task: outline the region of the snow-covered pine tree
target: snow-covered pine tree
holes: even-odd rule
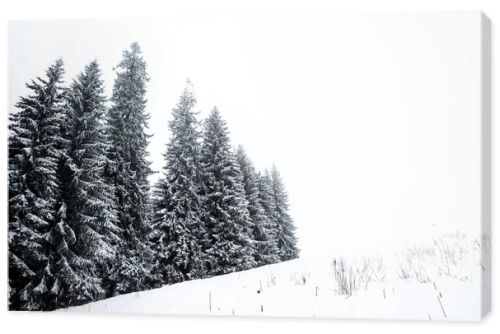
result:
[[[59,59],[46,70],[46,77],[33,80],[27,86],[32,92],[30,96],[22,97],[16,106],[18,110],[11,119],[9,141],[9,258],[10,309],[18,310],[39,310],[47,308],[46,297],[49,290],[48,283],[49,277],[46,234],[49,230],[54,219],[54,210],[58,195],[57,171],[58,161],[63,152],[64,141],[61,137],[61,126],[64,122],[62,77],[64,73],[63,62]]]
[[[200,135],[199,126],[194,109],[196,101],[189,80],[187,85],[176,106],[173,110],[173,118],[169,125],[171,137],[166,149],[163,176],[156,185],[155,192],[154,214],[152,240],[156,250],[157,262],[156,266],[158,275],[160,275],[162,283],[173,283],[203,277],[205,272],[201,244],[205,237],[205,231],[201,219],[200,178],[199,171]]]
[[[92,261],[93,265],[89,272],[81,274],[88,275],[95,275],[104,278],[105,288],[109,289],[106,283],[117,256],[117,248],[120,242],[121,231],[118,226],[118,221],[114,186],[104,176],[104,170],[107,162],[106,157],[108,147],[106,130],[104,119],[106,109],[105,105],[104,86],[101,77],[101,71],[97,62],[93,60],[72,83],[67,95],[68,113],[68,134],[69,145],[65,171],[71,175],[67,177],[65,188],[67,199],[66,203],[67,209],[66,220],[76,233],[75,251],[81,256]]]
[[[146,104],[146,85],[148,78],[146,71],[146,63],[142,57],[141,49],[137,43],[133,43],[129,50],[123,51],[123,58],[117,67],[117,74],[111,99],[112,104],[107,117],[109,126],[111,147],[108,153],[108,160],[110,164],[107,168],[107,177],[113,178],[116,193],[118,216],[118,225],[123,231],[119,257],[117,259],[118,265],[110,277],[114,283],[112,289],[114,294],[142,290],[150,284],[151,272],[152,252],[148,239],[150,231],[150,226],[147,220],[147,207],[149,191],[148,177],[152,172],[150,168],[150,163],[147,159],[147,148],[149,135],[145,132],[148,126],[147,122],[150,116],[145,112]]]
[[[228,129],[218,110],[214,107],[204,125],[203,141],[201,153],[201,162],[202,168],[204,220],[208,238],[205,248],[209,263],[209,273],[214,275],[249,269],[256,266],[252,241],[252,222],[248,212],[242,174],[231,147]]]
[[[59,198],[55,207],[55,219],[46,237],[49,246],[47,252],[49,260],[46,277],[49,288],[46,299],[46,309],[53,309],[81,304],[95,300],[104,295],[104,291],[101,287],[101,281],[95,269],[95,259],[87,259],[74,252],[74,248],[78,238],[73,228],[80,229],[79,224],[86,224],[85,220],[73,222],[74,228],[68,223],[68,207],[66,203],[73,200],[71,194],[75,182],[79,182],[71,158],[65,155],[59,159],[58,174],[58,182],[60,187]],[[80,196],[85,196],[85,193],[80,192]]]
[[[254,245],[255,255],[255,259],[258,265],[263,265],[278,262],[279,259],[275,229],[272,219],[266,215],[263,207],[261,203],[262,199],[266,195],[260,196],[259,191],[259,178],[251,161],[242,146],[238,146],[236,157],[243,175],[243,182],[246,198],[248,203],[247,208],[252,221]],[[269,188],[268,189],[268,197],[270,195]]]
[[[268,238],[273,240],[273,244],[270,261],[277,262],[281,261],[278,246],[278,239],[279,227],[276,221],[276,204],[273,190],[273,186],[271,176],[269,171],[266,168],[263,173],[259,172],[257,175],[258,191],[258,195],[263,211],[265,217],[268,222]]]
[[[292,219],[289,213],[288,196],[284,187],[283,182],[279,173],[274,164],[271,171],[271,178],[274,201],[274,218],[278,228],[277,241],[280,257],[282,261],[290,260],[298,257],[299,251],[297,245],[297,240],[295,236],[295,227]]]

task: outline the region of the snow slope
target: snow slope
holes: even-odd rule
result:
[[[455,320],[480,320],[480,279],[482,270],[478,258],[479,248],[461,250],[457,256],[447,259],[447,275],[441,270],[429,270],[430,267],[439,268],[439,255],[427,247],[424,254],[433,253],[431,264],[420,251],[411,252],[412,262],[421,261],[417,267],[422,269],[425,274],[419,273],[418,277],[401,278],[399,264],[383,265],[373,265],[381,260],[371,261],[347,262],[360,286],[351,296],[341,295],[331,261],[311,261],[299,259],[249,270],[201,280],[190,281],[147,291],[123,295],[61,311],[83,312],[144,313],[157,314],[291,317],[367,318],[388,319]],[[427,264],[427,268],[422,268],[421,263]],[[369,277],[365,282],[362,277]],[[450,261],[454,263],[450,269]]]

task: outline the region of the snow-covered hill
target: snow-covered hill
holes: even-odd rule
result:
[[[443,320],[479,320],[481,274],[484,270],[480,257],[481,244],[474,242],[469,242],[463,236],[455,235],[433,240],[429,243],[409,248],[389,263],[381,259],[361,259],[350,261],[338,258],[333,265],[332,259],[325,261],[299,259],[249,270],[201,280],[190,281],[147,291],[123,295],[62,311],[136,313],[190,315],[266,316],[301,317],[360,318]]]

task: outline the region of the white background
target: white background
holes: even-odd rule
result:
[[[153,169],[159,172],[164,165],[165,144],[171,136],[167,125],[188,76],[193,83],[200,120],[216,105],[228,123],[234,145],[242,144],[259,170],[276,164],[282,175],[289,194],[291,214],[295,221],[301,256],[310,259],[365,253],[391,254],[401,243],[428,240],[440,233],[457,231],[479,239],[480,199],[480,15],[476,12],[449,13],[364,13],[281,15],[257,15],[174,17],[143,20],[112,20],[14,21],[9,29],[9,102],[12,111],[19,97],[30,93],[24,85],[61,55],[65,61],[66,81],[72,80],[92,58],[101,64],[107,95],[111,95],[115,74],[113,69],[120,60],[122,51],[133,41],[139,42],[148,65],[147,112],[151,115],[148,132],[152,134],[148,148]]]
[[[256,14],[325,13],[342,11],[421,10],[458,10],[467,9],[482,10],[493,20],[493,54],[495,54],[495,21],[500,19],[500,8],[492,1],[422,1],[405,4],[400,1],[351,1],[346,5],[315,1],[275,1],[253,1],[247,5],[239,3],[212,1],[208,4],[201,1],[176,3],[170,2],[159,6],[153,2],[144,1],[140,2],[124,1],[106,4],[102,1],[88,1],[78,4],[52,1],[34,2],[17,1],[1,10],[3,19],[68,18],[174,16]],[[211,330],[219,332],[243,331],[247,332],[262,331],[270,332],[341,331],[356,329],[366,331],[395,332],[417,332],[431,330],[439,331],[450,330],[456,332],[477,330],[479,325],[482,329],[491,329],[499,322],[494,311],[484,323],[478,325],[466,324],[432,324],[396,322],[350,321],[325,321],[242,319],[186,318],[162,317],[123,317],[119,316],[50,314],[29,315],[2,313],[7,321],[2,321],[3,326],[9,326],[8,331],[53,332],[59,331],[86,332],[90,330],[107,331],[119,327],[119,332],[129,332],[146,331],[151,332],[204,331]],[[7,101],[5,79],[0,90],[2,101]],[[6,51],[2,51],[3,73],[7,73]],[[6,136],[4,127],[2,127],[4,144],[0,146],[5,158]],[[4,255],[0,267],[7,268]],[[6,229],[2,231],[2,240],[6,240]],[[6,204],[5,191],[0,201]],[[493,243],[496,239],[496,229],[493,229]],[[6,36],[5,23],[1,35]],[[7,284],[3,282],[1,288],[4,292]],[[498,91],[493,84],[493,96]],[[0,299],[6,310],[5,299]],[[2,44],[2,49],[6,47],[6,39]],[[498,202],[494,197],[494,208]],[[5,122],[7,112],[3,112]],[[493,269],[494,278],[496,270],[495,265]],[[493,307],[497,299],[494,295]],[[5,282],[6,272],[2,277]],[[169,112],[168,105],[165,112]],[[497,189],[494,185],[494,194]]]

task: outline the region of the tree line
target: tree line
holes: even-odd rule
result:
[[[197,119],[196,100],[189,82],[175,107],[169,126],[171,136],[166,148],[162,176],[152,188],[147,179],[152,173],[147,148],[149,141],[145,94],[148,76],[139,45],[133,42],[118,65],[109,108],[105,95],[101,69],[94,60],[67,86],[63,83],[64,69],[63,60],[58,60],[47,69],[44,77],[38,77],[27,84],[30,94],[20,98],[9,121],[9,308],[13,310],[48,310],[77,305],[120,294],[154,288],[187,280],[204,278],[296,258],[298,251],[293,223],[289,213],[287,194],[280,175],[274,165],[271,171],[257,172],[242,146],[232,149],[228,127],[216,107],[203,122]]]

